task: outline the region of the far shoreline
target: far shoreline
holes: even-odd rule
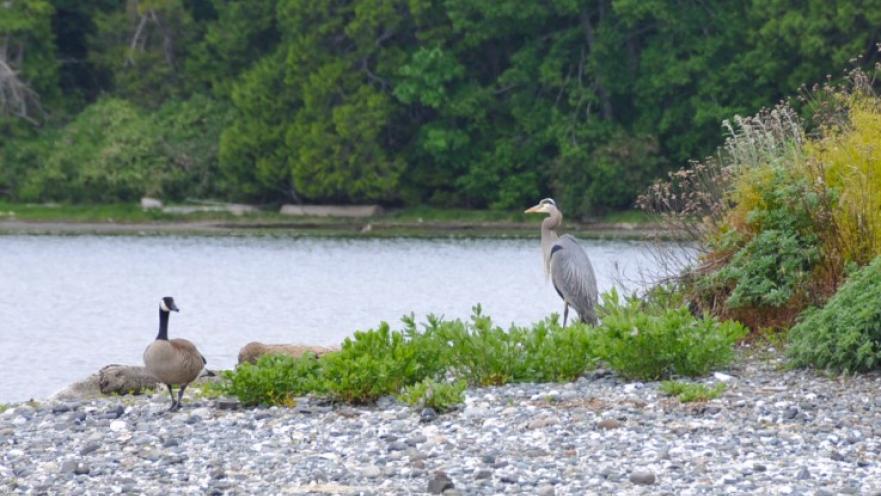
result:
[[[119,235],[142,236],[164,235],[227,236],[245,236],[278,235],[296,237],[388,238],[399,237],[426,238],[531,238],[538,235],[538,225],[530,223],[506,222],[455,222],[445,221],[407,222],[365,219],[361,220],[343,219],[309,218],[294,221],[262,220],[194,220],[143,222],[108,222],[57,220],[0,220],[0,235]],[[661,225],[656,223],[596,223],[590,224],[568,223],[568,232],[585,239],[639,240],[644,241],[682,239]]]

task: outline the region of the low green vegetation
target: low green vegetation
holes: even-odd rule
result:
[[[427,377],[418,383],[405,387],[398,396],[400,400],[409,405],[419,408],[429,407],[440,413],[448,412],[464,402],[465,392],[468,383],[462,380],[451,382],[439,382]]]
[[[692,376],[701,375],[731,360],[733,343],[744,333],[742,326],[731,322],[719,322],[711,317],[695,318],[683,307],[664,310],[659,302],[648,304],[633,297],[619,303],[617,293],[606,295],[600,315],[603,322],[597,329],[577,322],[563,329],[556,315],[527,327],[513,326],[506,330],[498,326],[476,306],[469,320],[446,320],[430,316],[420,329],[411,316],[404,318],[402,330],[393,330],[385,322],[375,329],[357,332],[345,341],[339,351],[316,358],[263,357],[256,365],[244,365],[226,374],[226,382],[219,385],[226,393],[237,396],[245,404],[289,404],[295,396],[311,393],[350,403],[368,403],[387,395],[397,395],[408,403],[432,406],[440,411],[459,402],[464,385],[493,386],[514,382],[554,382],[575,380],[602,360],[623,376],[644,379],[660,379],[674,374]],[[665,302],[677,299],[667,293],[658,293]]]
[[[881,256],[868,265],[849,277],[847,281],[823,307],[805,312],[800,322],[791,329],[789,334],[790,344],[788,352],[793,364],[799,366],[810,366],[838,372],[864,372],[881,368]]]
[[[547,382],[573,380],[592,367],[594,362],[590,352],[589,328],[578,323],[564,329],[555,317],[539,322],[528,328],[515,326],[507,330],[493,324],[492,319],[482,313],[480,306],[476,306],[469,321],[444,321],[430,318],[426,328],[427,333],[446,345],[443,350],[447,367],[455,375],[476,386],[502,385],[511,382]]]
[[[245,363],[240,365],[233,371],[223,373],[227,382],[220,384],[225,393],[238,397],[243,404],[250,406],[263,404],[293,406],[295,397],[311,393],[323,393],[324,383],[321,379],[319,362],[314,355],[307,354],[300,358],[294,358],[282,355],[267,355],[260,358],[256,364]]]
[[[611,368],[625,377],[643,380],[658,380],[672,375],[699,376],[728,363],[733,359],[733,345],[746,334],[745,327],[733,321],[720,322],[709,315],[695,317],[686,306],[669,306],[665,304],[651,303],[635,298],[620,299],[616,291],[604,295],[598,314],[602,322],[590,337],[597,357],[606,362]]]
[[[675,396],[681,403],[699,402],[703,402],[718,398],[726,389],[725,383],[718,383],[712,387],[698,383],[691,383],[676,381],[663,381],[660,386],[661,392],[670,396]]]
[[[329,353],[322,358],[322,379],[329,395],[343,401],[357,403],[370,402],[382,396],[396,393],[405,386],[417,383],[426,378],[439,376],[444,370],[445,363],[442,346],[431,334],[418,332],[413,318],[404,318],[405,329],[401,331],[392,331],[387,323],[383,323],[375,330],[355,332],[354,336],[345,340],[339,352]]]

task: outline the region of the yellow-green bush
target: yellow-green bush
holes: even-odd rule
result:
[[[853,261],[860,265],[865,265],[881,253],[881,102],[876,96],[862,95],[842,97],[849,114],[846,125],[827,128],[822,138],[809,141],[805,148],[808,162],[805,171],[814,183],[828,189],[835,199],[832,209],[833,221],[825,227],[836,231],[828,237],[832,245],[827,247],[827,252],[839,252],[843,263]]]
[[[653,187],[640,203],[663,213],[691,232],[701,251],[697,264],[685,273],[692,300],[700,309],[740,320],[752,328],[788,328],[807,306],[822,305],[843,282],[848,265],[864,266],[881,253],[881,100],[868,87],[869,78],[856,71],[849,85],[826,86],[814,92],[805,102],[802,117],[786,105],[726,124],[731,135],[714,158],[670,175],[670,182]]]

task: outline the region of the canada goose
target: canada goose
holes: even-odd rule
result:
[[[169,412],[180,409],[183,395],[187,385],[197,378],[207,362],[197,349],[193,343],[185,339],[168,339],[168,323],[170,311],[179,311],[172,297],[164,297],[160,302],[160,322],[159,331],[155,341],[146,348],[143,356],[146,369],[162,383],[166,385],[171,396],[172,402]],[[172,389],[172,385],[179,385],[180,389],[176,399]]]

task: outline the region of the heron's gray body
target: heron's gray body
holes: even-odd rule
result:
[[[583,322],[593,325],[597,323],[596,310],[598,292],[595,274],[587,254],[574,237],[570,235],[557,236],[555,229],[562,224],[562,214],[551,199],[546,199],[526,212],[535,212],[548,213],[549,215],[541,224],[541,239],[546,273],[548,274],[556,291],[564,301],[564,316],[563,325],[566,326],[569,306],[573,307]]]
[[[551,248],[549,264],[549,269],[551,280],[557,292],[567,305],[575,309],[582,321],[595,326],[597,322],[595,310],[597,302],[597,285],[595,275],[589,259],[586,253],[573,236],[564,234]]]

